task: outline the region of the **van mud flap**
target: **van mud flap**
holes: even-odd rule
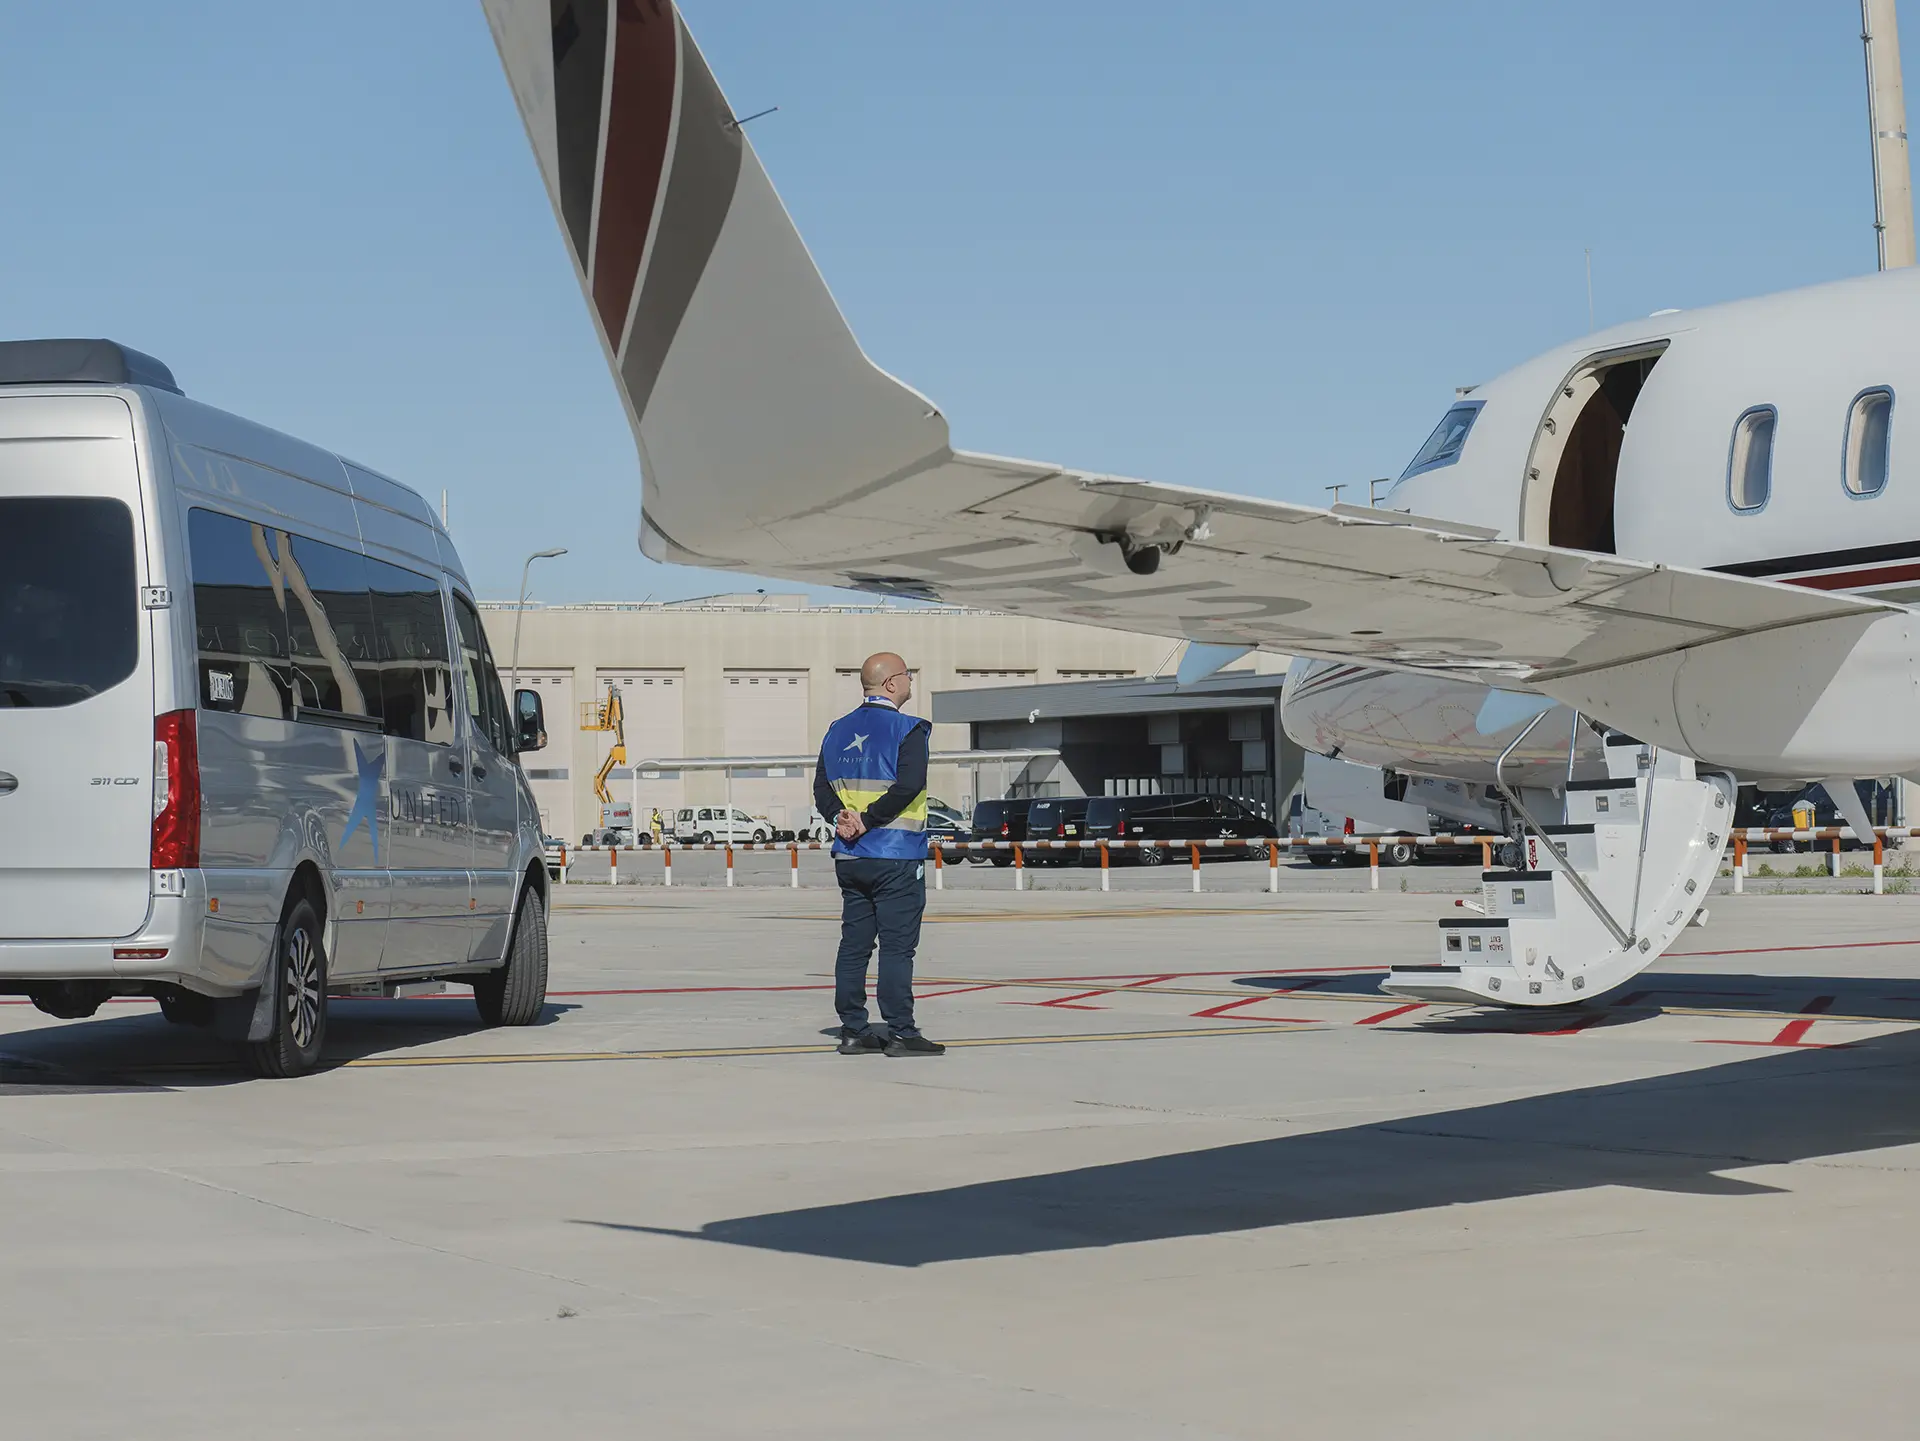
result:
[[[274,1017],[274,986],[270,983],[232,997],[217,998],[214,1002],[213,1034],[222,1041],[257,1043],[265,1040],[271,1035]]]

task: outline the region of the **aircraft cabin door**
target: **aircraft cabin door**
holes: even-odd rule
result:
[[[1624,434],[1640,392],[1669,342],[1664,339],[1649,344],[1593,355],[1581,361],[1563,381],[1537,431],[1528,462],[1522,502],[1520,540],[1606,554],[1615,553],[1615,488]]]

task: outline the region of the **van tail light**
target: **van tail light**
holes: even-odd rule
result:
[[[153,815],[150,864],[153,869],[191,869],[199,866],[201,807],[201,793],[195,712],[190,709],[165,713],[154,718]]]
[[[1346,817],[1344,825],[1343,834],[1347,836],[1352,836],[1355,832],[1355,823],[1353,817]]]
[[[1003,821],[999,831],[1002,836],[1006,836],[1010,835],[1010,823]]]
[[[1066,828],[1063,822],[1056,824],[1055,836],[1063,839],[1066,834]]]

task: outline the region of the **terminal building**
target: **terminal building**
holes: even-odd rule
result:
[[[628,764],[612,768],[605,781],[616,801],[631,801],[643,823],[655,807],[665,816],[684,805],[732,803],[786,828],[805,821],[811,810],[811,766],[796,764],[700,769],[671,762],[811,756],[830,721],[859,703],[859,664],[873,651],[897,650],[914,670],[912,712],[933,720],[932,750],[1058,749],[1058,760],[934,763],[930,792],[968,811],[978,797],[1099,792],[1108,784],[1175,789],[1174,780],[1241,778],[1240,790],[1259,799],[1273,795],[1278,733],[1274,708],[1285,658],[1257,655],[1175,697],[1172,676],[1181,641],[958,607],[889,604],[811,604],[802,596],[751,594],[688,601],[565,605],[482,604],[483,618],[504,677],[513,662],[517,622],[519,684],[543,694],[550,744],[526,763],[547,833],[575,840],[600,822],[594,784],[615,740],[599,727],[610,686],[621,696]],[[1265,777],[1264,789],[1246,783],[1248,772]]]

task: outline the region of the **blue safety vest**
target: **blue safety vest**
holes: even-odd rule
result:
[[[830,726],[823,741],[821,762],[828,782],[845,808],[861,813],[889,790],[897,776],[899,748],[915,728],[929,727],[929,722],[905,715],[883,702],[868,701]],[[832,848],[835,855],[925,861],[928,794],[923,789],[895,819],[849,843],[836,835]]]

